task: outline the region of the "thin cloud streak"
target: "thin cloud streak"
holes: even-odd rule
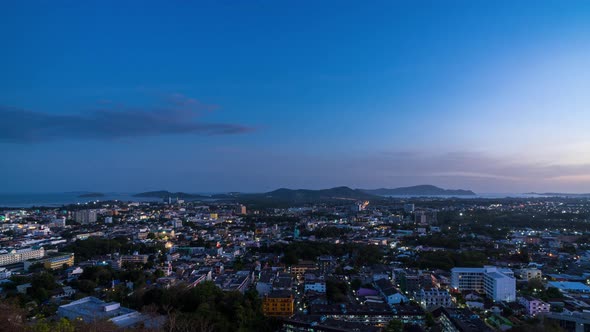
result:
[[[178,94],[173,94],[164,99],[163,105],[159,106],[134,108],[119,105],[103,104],[100,108],[77,114],[62,114],[46,113],[9,107],[0,106],[0,142],[9,143],[36,143],[65,140],[109,140],[122,138],[186,134],[197,135],[231,135],[252,132],[255,128],[240,124],[226,123],[210,123],[199,120],[203,112],[208,112],[218,109],[217,105],[204,104],[194,99]]]

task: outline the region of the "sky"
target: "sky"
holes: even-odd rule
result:
[[[341,186],[372,188],[431,184],[453,189],[470,189],[480,193],[557,192],[590,192],[590,1],[274,1],[246,1],[43,1],[2,3],[0,7],[0,192],[120,191],[129,192],[163,189],[188,192],[267,191],[281,187],[314,189]]]

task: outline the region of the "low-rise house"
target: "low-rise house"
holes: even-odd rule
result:
[[[409,301],[398,289],[396,289],[393,285],[388,279],[380,279],[376,281],[375,280],[374,284],[389,305],[397,304]]]

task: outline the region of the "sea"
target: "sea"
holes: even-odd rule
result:
[[[88,192],[67,192],[65,193],[0,193],[0,207],[24,208],[31,207],[58,207],[71,204],[81,204],[100,201],[112,201],[114,200],[126,202],[162,202],[161,198],[137,197],[133,197],[134,193],[122,193],[118,192],[104,193],[104,196],[98,197],[81,197],[79,196]],[[506,198],[538,198],[547,196],[536,194],[510,193],[484,193],[473,196],[427,196],[433,198],[460,198],[464,199],[485,198],[491,199]],[[417,197],[415,196],[391,196],[389,197],[408,198]],[[213,193],[201,193],[209,195]]]
[[[0,207],[6,207],[23,208],[36,206],[37,207],[58,207],[71,204],[81,204],[99,201],[110,201],[115,200],[127,202],[161,202],[163,199],[157,198],[133,197],[133,193],[103,193],[105,196],[97,197],[81,197],[79,196],[87,193],[82,192],[69,192],[65,193],[0,193]]]

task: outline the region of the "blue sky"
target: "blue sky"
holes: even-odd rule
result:
[[[161,189],[192,191],[263,191],[279,187],[319,188],[343,185],[368,188],[428,184],[486,192],[553,191],[590,192],[590,92],[590,3],[582,1],[421,1],[331,2],[327,1],[169,2],[79,2],[41,1],[34,4],[3,4],[0,13],[0,153],[0,192],[93,190],[126,191]]]

